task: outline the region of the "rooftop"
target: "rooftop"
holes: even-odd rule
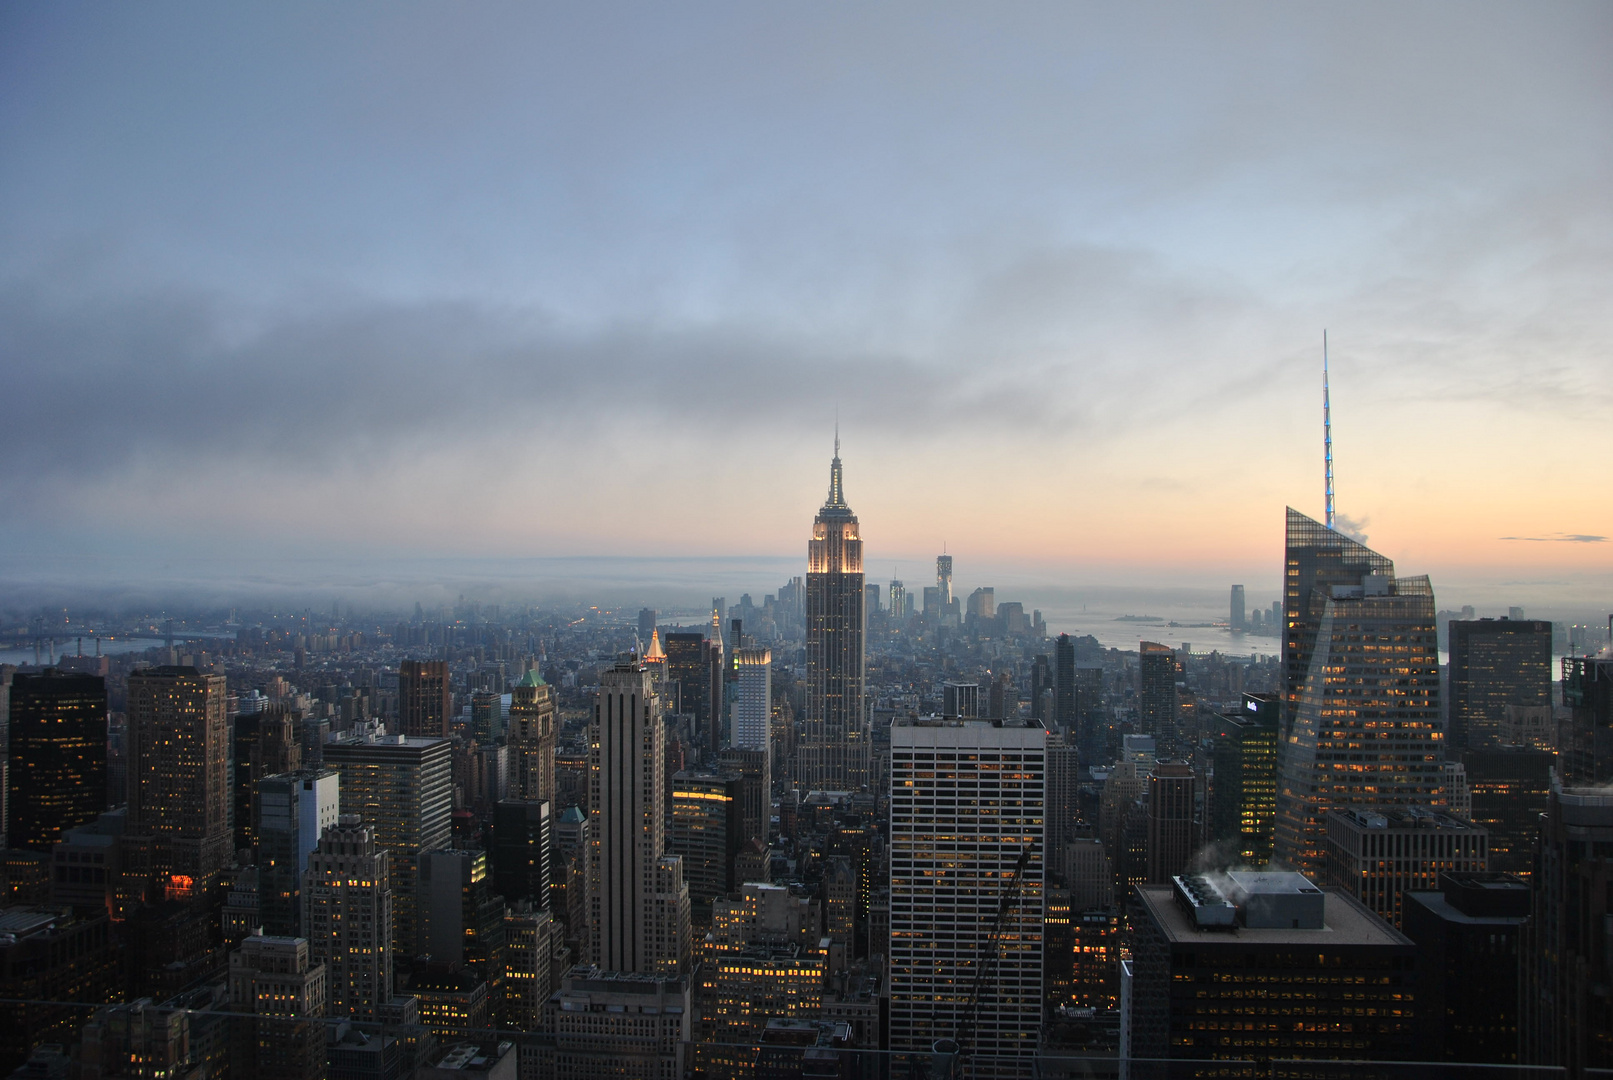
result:
[[[1268,928],[1253,929],[1238,927],[1227,933],[1197,930],[1189,915],[1175,903],[1172,886],[1138,886],[1136,890],[1140,900],[1172,944],[1193,944],[1203,947],[1245,947],[1253,945],[1303,945],[1327,948],[1364,945],[1411,946],[1410,940],[1348,894],[1335,889],[1322,889],[1324,900],[1323,927],[1318,929]]]

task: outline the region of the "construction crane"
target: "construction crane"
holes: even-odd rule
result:
[[[935,1080],[949,1080],[963,1075],[963,1061],[971,1046],[977,1024],[981,997],[992,978],[1001,956],[1002,937],[1022,891],[1024,873],[1032,857],[1034,844],[1027,844],[1019,855],[1012,873],[1002,887],[997,913],[977,958],[975,976],[955,1038],[938,1040],[933,1047]]]

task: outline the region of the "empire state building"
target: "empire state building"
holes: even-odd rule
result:
[[[856,516],[845,501],[837,435],[827,499],[815,519],[808,550],[807,599],[807,693],[804,740],[798,752],[799,780],[810,789],[851,790],[868,785],[871,779],[871,737],[864,700],[866,618],[862,543]]]

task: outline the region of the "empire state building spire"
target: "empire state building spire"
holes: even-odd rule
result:
[[[831,472],[828,496],[823,507],[824,511],[838,510],[849,513],[850,509],[844,497],[843,484],[843,470],[839,452],[839,437],[837,428],[835,438],[835,447],[831,465]]]

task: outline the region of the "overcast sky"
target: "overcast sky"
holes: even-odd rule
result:
[[[1404,570],[1468,580],[1542,576],[1612,594],[1613,250],[1613,4],[1473,4],[988,5],[4,4],[0,18],[0,542],[14,561],[66,552],[223,555],[801,555],[823,491],[838,411],[848,492],[875,564],[949,549],[980,564],[1041,566],[1073,580],[1279,574],[1284,505],[1321,514],[1320,334],[1330,331],[1339,509]]]

